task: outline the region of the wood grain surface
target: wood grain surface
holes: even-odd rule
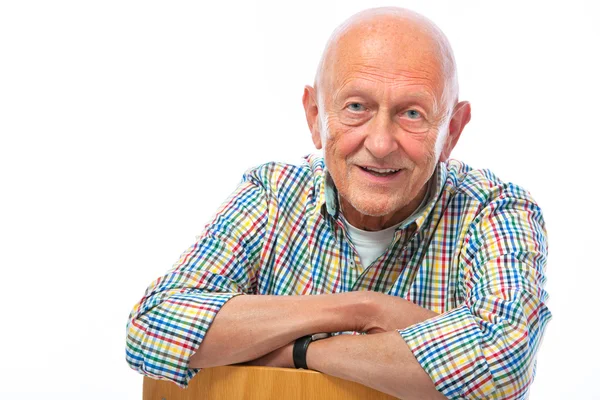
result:
[[[144,377],[143,392],[143,400],[236,400],[240,399],[249,400],[320,400],[333,399],[356,400],[362,399],[377,400],[390,400],[395,398],[388,395],[356,383],[329,376],[318,372],[283,368],[244,366],[227,366],[205,369],[198,373],[191,381],[187,389],[182,389],[169,381],[159,380]]]

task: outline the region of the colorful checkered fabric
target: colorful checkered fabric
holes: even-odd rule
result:
[[[547,250],[546,235],[541,211],[527,192],[515,185],[502,182],[487,170],[477,170],[455,160],[439,164],[431,182],[429,199],[421,209],[397,228],[393,242],[383,254],[369,266],[362,266],[338,213],[337,194],[320,156],[308,156],[298,165],[268,163],[248,171],[237,189],[221,207],[195,243],[165,275],[152,283],[131,313],[127,329],[126,357],[131,367],[150,377],[168,379],[185,388],[198,369],[188,368],[188,362],[222,305],[233,296],[240,294],[303,295],[369,290],[402,297],[441,315],[398,331],[441,393],[450,398],[525,398],[535,373],[535,359],[544,329],[551,316],[546,304],[547,295],[543,288]]]

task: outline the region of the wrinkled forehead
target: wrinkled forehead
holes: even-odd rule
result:
[[[334,35],[324,55],[320,84],[325,96],[329,98],[354,79],[372,80],[389,85],[417,85],[424,84],[430,88],[436,97],[441,98],[454,74],[454,67],[451,53],[448,49],[446,40],[442,33],[436,28],[420,22],[401,18],[378,18],[372,20],[341,27]]]

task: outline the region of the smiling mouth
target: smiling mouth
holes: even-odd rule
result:
[[[385,177],[393,175],[402,170],[400,169],[395,169],[377,168],[359,166],[364,171],[369,173],[375,176],[381,177]]]

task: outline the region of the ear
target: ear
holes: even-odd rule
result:
[[[458,103],[454,108],[448,129],[448,134],[440,156],[440,161],[446,161],[449,157],[459,138],[464,128],[471,118],[471,109],[470,104],[466,101]]]
[[[303,97],[302,99],[306,117],[307,123],[312,135],[312,139],[314,144],[317,149],[322,149],[322,144],[319,120],[318,113],[318,104],[315,89],[307,85],[304,89]]]

